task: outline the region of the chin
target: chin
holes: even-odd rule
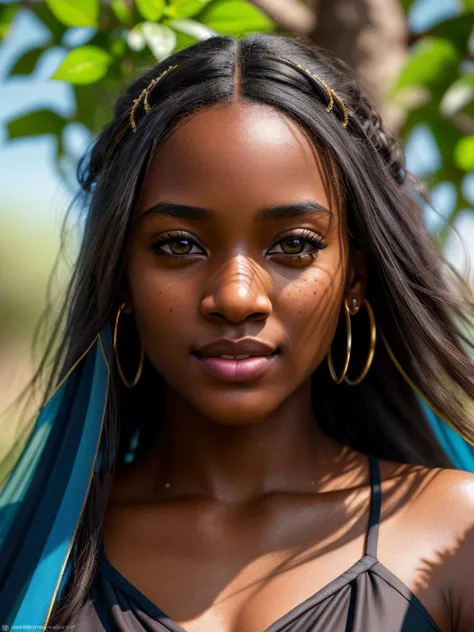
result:
[[[205,417],[219,424],[229,426],[248,426],[268,421],[269,418],[281,404],[281,400],[274,397],[264,397],[261,392],[247,393],[242,392],[211,394],[205,399],[201,398],[205,393],[201,393],[197,401],[192,402],[193,406]],[[272,389],[274,395],[276,389]]]

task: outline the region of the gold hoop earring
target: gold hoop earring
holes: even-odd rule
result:
[[[370,342],[369,351],[366,362],[358,378],[354,380],[350,380],[347,376],[344,377],[344,381],[351,386],[355,386],[361,383],[366,376],[372,363],[375,351],[376,339],[376,324],[373,310],[367,299],[364,299],[363,303],[366,307],[370,323]]]
[[[375,351],[376,337],[376,325],[374,313],[369,301],[366,298],[363,303],[366,307],[368,313],[370,324],[370,343],[368,356],[365,364],[358,378],[351,380],[346,376],[350,360],[352,341],[352,336],[349,307],[345,298],[344,303],[347,337],[346,354],[346,358],[343,370],[338,378],[335,372],[330,348],[327,357],[330,373],[333,380],[337,385],[344,381],[351,386],[355,386],[361,383],[366,376],[372,363]],[[354,315],[360,310],[358,308]]]
[[[141,344],[140,358],[138,370],[133,382],[130,382],[126,379],[122,370],[118,355],[117,348],[117,335],[118,323],[120,315],[122,310],[125,306],[125,303],[122,303],[119,308],[117,314],[115,322],[113,341],[114,353],[119,374],[125,386],[130,389],[134,388],[138,382],[140,378],[142,372],[144,359],[144,352],[143,347]]]
[[[330,373],[333,380],[336,384],[340,384],[345,378],[349,364],[351,352],[352,335],[351,328],[350,315],[349,308],[347,304],[347,299],[344,299],[344,306],[346,326],[347,341],[346,350],[346,358],[342,373],[339,377],[337,375],[335,371],[332,358],[331,348],[330,346],[327,358]]]

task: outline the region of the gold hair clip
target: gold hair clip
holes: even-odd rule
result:
[[[347,108],[344,102],[335,91],[328,86],[325,81],[318,76],[314,75],[308,68],[304,67],[300,64],[292,61],[286,58],[280,57],[280,59],[299,69],[307,74],[324,88],[328,95],[329,99],[329,103],[325,110],[330,113],[333,108],[334,104],[334,99],[337,101],[343,113],[343,120],[342,125],[345,129],[348,123],[348,113]]]
[[[136,130],[136,125],[134,117],[137,108],[143,97],[144,99],[144,106],[145,112],[149,112],[151,108],[149,104],[148,99],[149,94],[159,80],[169,72],[177,67],[177,65],[171,65],[157,77],[151,80],[149,84],[145,87],[137,98],[133,100],[133,105],[130,112],[130,124],[134,133]]]
[[[328,96],[329,102],[326,108],[326,112],[332,112],[335,99],[343,112],[343,120],[342,125],[345,129],[348,123],[348,111],[344,102],[335,91],[328,86],[325,81],[318,76],[314,75],[308,68],[304,67],[300,64],[283,57],[278,58],[282,60],[302,71],[323,87]],[[151,80],[149,84],[144,88],[136,99],[134,99],[129,118],[133,132],[136,132],[135,113],[143,98],[144,111],[148,113],[151,109],[148,99],[150,92],[159,81],[164,76],[172,70],[178,67],[176,65],[171,65],[157,77]]]

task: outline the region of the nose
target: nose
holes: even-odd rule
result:
[[[254,320],[266,320],[272,312],[272,303],[269,296],[268,287],[269,283],[267,275],[258,267],[254,261],[240,255],[231,258],[212,275],[200,306],[201,314],[207,318],[219,317],[233,323],[240,323],[250,318]]]

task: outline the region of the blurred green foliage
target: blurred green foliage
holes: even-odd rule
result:
[[[461,0],[459,13],[436,24],[424,32],[410,35],[410,54],[395,83],[389,97],[405,110],[404,122],[399,132],[400,138],[406,143],[415,127],[423,125],[429,129],[436,143],[440,156],[439,167],[426,178],[429,188],[444,182],[450,182],[455,186],[457,198],[453,211],[437,236],[441,243],[445,242],[449,232],[461,211],[472,208],[472,204],[466,198],[464,192],[465,176],[474,169],[474,0]],[[407,13],[412,7],[416,0],[401,0]]]
[[[230,34],[241,36],[251,32],[275,30],[273,22],[253,5],[243,0],[137,0],[133,2],[126,0],[112,0],[108,3],[97,0],[47,0],[43,2],[12,2],[0,6],[0,33],[5,37],[18,9],[27,7],[44,25],[50,33],[49,41],[45,46],[34,48],[20,55],[10,69],[10,76],[27,75],[33,72],[42,55],[53,47],[61,47],[65,52],[64,58],[51,78],[72,84],[75,96],[76,110],[72,116],[65,118],[54,112],[41,109],[8,122],[8,136],[11,140],[29,135],[52,134],[57,138],[57,156],[59,166],[66,150],[62,141],[66,126],[72,123],[82,123],[94,136],[110,118],[113,103],[123,86],[141,70],[198,41],[203,37],[218,34]],[[73,49],[66,43],[68,31],[78,27],[91,27],[89,42]]]
[[[60,244],[60,236],[54,226],[40,218],[26,221],[27,216],[23,209],[15,208],[15,202],[4,202],[0,218],[0,351],[4,336],[9,341],[13,337],[20,340],[26,340],[32,337],[36,323],[43,308],[47,292],[49,278]],[[52,282],[51,291],[59,295],[71,272],[71,260],[77,252],[77,233],[71,231],[65,244],[67,260],[61,263]]]

